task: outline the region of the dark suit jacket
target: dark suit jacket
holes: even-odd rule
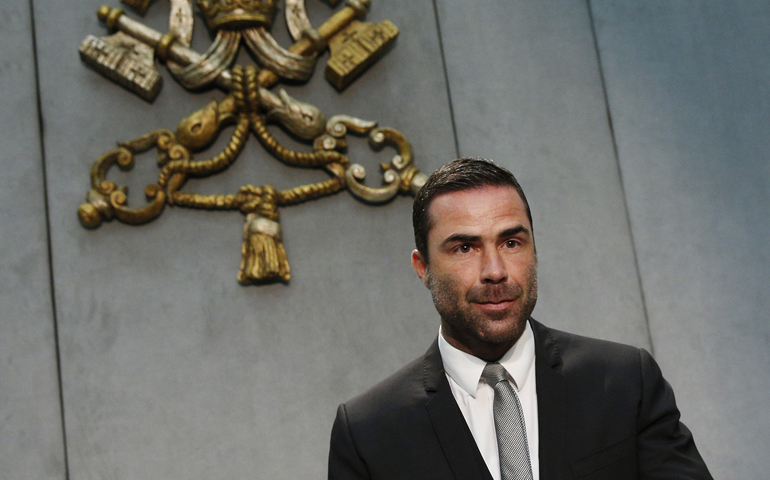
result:
[[[689,430],[681,423],[672,390],[653,359],[646,351],[624,345],[573,335],[548,328],[530,319],[535,339],[541,480],[571,479],[614,480],[650,479],[712,479],[694,444]],[[329,465],[329,480],[371,479],[376,480],[420,479],[492,480],[491,476],[450,389],[436,341],[425,354],[367,392],[339,407],[332,432]]]

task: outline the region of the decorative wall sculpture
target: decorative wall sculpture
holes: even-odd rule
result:
[[[142,224],[157,218],[167,205],[213,210],[240,210],[245,216],[241,262],[238,280],[243,284],[288,281],[291,273],[282,241],[278,208],[297,204],[347,189],[363,202],[384,203],[400,193],[415,194],[427,178],[413,163],[412,147],[400,131],[346,115],[327,117],[316,107],[290,97],[283,88],[274,93],[268,89],[283,79],[297,83],[308,80],[315,70],[318,54],[327,48],[331,49],[325,76],[340,91],[388,49],[398,35],[398,29],[387,19],[376,24],[359,21],[368,11],[370,0],[347,0],[346,5],[316,29],[310,25],[303,0],[285,0],[286,21],[295,44],[284,50],[269,33],[278,0],[199,0],[195,1],[216,40],[203,56],[190,48],[193,28],[193,8],[191,0],[170,0],[169,33],[160,33],[131,18],[121,8],[100,7],[96,16],[116,33],[104,38],[88,36],[79,47],[82,60],[99,72],[150,102],[159,94],[162,78],[155,69],[154,58],[161,60],[181,85],[190,90],[216,86],[229,93],[222,101],[215,101],[182,119],[176,131],[156,129],[102,154],[91,167],[91,186],[86,201],[78,209],[80,222],[91,229],[114,218],[128,224]],[[214,195],[204,195],[182,191],[187,178],[206,177],[222,172],[234,162],[252,133],[272,156],[290,166],[323,169],[332,177],[325,181],[278,191],[269,184],[242,186],[237,192]],[[145,188],[146,206],[134,209],[127,206],[127,189],[105,178],[113,164],[124,170],[132,168],[137,154],[155,149],[160,172],[156,181]],[[398,151],[389,164],[383,164],[383,186],[375,188],[362,184],[366,173],[362,165],[351,163],[345,154],[347,133],[368,134],[371,147],[377,149],[390,145]],[[211,145],[225,126],[236,125],[226,149],[214,156],[200,161],[194,156]],[[312,145],[312,151],[296,151],[281,144],[265,125],[278,124],[295,138]],[[242,41],[255,56],[260,66],[232,66]],[[151,0],[122,0],[143,15]]]

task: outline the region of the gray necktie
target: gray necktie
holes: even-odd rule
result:
[[[512,386],[506,378],[506,371],[503,366],[496,362],[487,364],[481,376],[493,386],[495,392],[493,408],[499,451],[500,468],[502,480],[532,480],[533,478],[523,411],[517,395]]]

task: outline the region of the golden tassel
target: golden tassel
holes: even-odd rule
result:
[[[279,280],[288,282],[290,278],[290,269],[285,251],[281,241],[282,237],[275,202],[275,189],[271,186],[267,185],[262,188],[262,193],[257,213],[249,213],[246,218],[243,233],[242,258],[238,279],[241,284],[264,283]]]

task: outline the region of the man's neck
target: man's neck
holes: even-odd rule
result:
[[[499,343],[484,342],[478,339],[465,337],[462,341],[457,340],[457,336],[447,324],[442,321],[441,333],[443,337],[450,345],[459,350],[474,356],[488,362],[495,362],[504,356],[515,344],[521,336],[523,329],[514,339]]]

